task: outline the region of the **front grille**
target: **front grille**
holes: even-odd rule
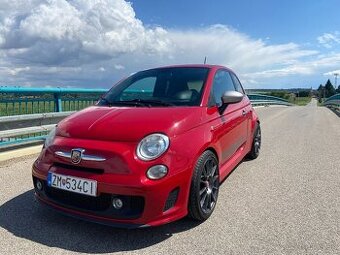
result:
[[[71,165],[60,163],[54,163],[53,166],[57,168],[61,168],[69,170],[74,170],[84,172],[88,172],[98,174],[102,174],[104,173],[104,169],[95,168],[91,168],[83,167],[75,165]]]
[[[101,193],[99,196],[95,197],[79,194],[54,188],[48,186],[46,181],[42,181],[43,185],[43,189],[38,191],[36,183],[37,178],[33,177],[34,186],[37,194],[38,194],[46,199],[50,200],[56,204],[63,207],[96,215],[114,219],[134,219],[138,218],[143,214],[145,202],[143,197],[139,196],[130,196],[114,194],[105,193]],[[112,198],[120,198],[123,202],[123,207],[120,209],[115,209],[112,205]]]
[[[67,206],[74,207],[80,209],[95,211],[104,211],[108,209],[111,205],[111,195],[104,193],[97,197],[93,197],[62,190],[49,187],[45,185],[45,192],[47,196],[57,202]]]

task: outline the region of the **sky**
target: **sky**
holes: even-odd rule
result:
[[[334,85],[334,73],[340,73],[340,15],[339,0],[294,0],[279,1],[269,0],[240,0],[236,1],[216,0],[207,1],[179,0],[135,0],[129,1],[117,0],[0,0],[0,85],[43,87],[47,86],[109,88],[116,82],[134,72],[154,67],[176,64],[203,63],[206,56],[209,64],[224,65],[233,69],[238,75],[245,88],[276,88],[317,87],[330,79]]]

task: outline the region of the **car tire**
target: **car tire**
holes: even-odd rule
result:
[[[217,157],[215,155],[212,151],[206,150],[208,151],[203,152],[197,161],[193,174],[191,184],[190,194],[188,207],[189,215],[192,219],[199,221],[204,221],[210,217],[215,208],[217,202],[219,187],[219,170]]]
[[[261,129],[260,124],[257,124],[254,134],[251,150],[251,151],[248,153],[247,158],[252,160],[257,158],[259,156],[261,145]]]

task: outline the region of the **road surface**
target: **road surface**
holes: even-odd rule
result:
[[[139,254],[314,254],[340,254],[340,118],[326,108],[316,107],[316,100],[304,107],[266,107],[257,109],[262,121],[263,144],[261,154],[257,160],[244,162],[237,167],[221,186],[217,208],[211,218],[202,224],[198,224],[186,219],[157,228],[130,230],[116,229],[85,222],[64,216],[41,207],[33,198],[30,168],[36,156],[32,156],[0,163],[0,254],[60,254],[93,253],[103,254],[110,253]]]

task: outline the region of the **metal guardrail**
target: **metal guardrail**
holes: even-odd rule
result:
[[[52,88],[29,88],[7,87],[0,87],[0,151],[9,149],[13,147],[35,143],[41,143],[52,128],[61,120],[75,111],[86,107],[93,104],[98,100],[99,96],[108,91],[105,89],[74,89]],[[265,95],[253,94],[248,95],[253,105],[257,106],[262,105],[293,105],[283,99]],[[51,103],[53,107],[46,107],[44,106]],[[43,113],[34,113],[38,111],[48,111]],[[92,98],[88,98],[88,94],[92,94]],[[62,112],[63,108],[70,111]],[[15,113],[16,115],[7,116],[11,113]],[[23,114],[28,112],[33,114]],[[87,93],[86,97],[82,96]],[[7,110],[12,107],[11,111]],[[71,101],[73,107],[70,106]],[[42,103],[44,107],[40,107]],[[31,107],[30,111],[27,107]],[[32,104],[27,106],[30,102]]]
[[[82,109],[90,105],[94,104],[103,93],[107,92],[107,89],[87,89],[65,88],[40,88],[18,87],[14,87],[0,86],[0,116],[4,116],[39,113],[70,111],[74,111]]]
[[[52,127],[62,119],[70,114],[74,111],[80,110],[95,103],[101,95],[107,92],[107,89],[57,88],[40,88],[20,87],[0,86],[0,151],[6,148],[14,147],[24,144],[41,143],[44,139]]]
[[[253,106],[258,106],[265,105],[263,106],[274,105],[280,105],[291,106],[294,104],[289,103],[287,100],[280,98],[272,96],[257,94],[248,94],[248,96]]]
[[[334,109],[338,111],[340,111],[340,93],[335,95],[334,95],[328,98],[324,101],[323,105]]]

